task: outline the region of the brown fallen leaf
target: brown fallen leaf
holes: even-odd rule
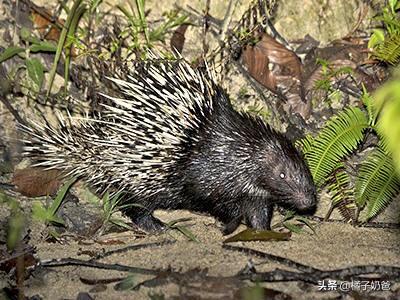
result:
[[[170,42],[170,46],[173,51],[175,51],[175,49],[178,53],[182,53],[185,41],[185,34],[187,29],[189,25],[187,24],[182,24],[175,30],[171,38]]]
[[[32,20],[35,26],[43,37],[44,38],[48,40],[58,41],[61,33],[60,27],[56,26],[51,20],[51,18],[50,14],[46,11],[45,10],[46,14],[42,13],[39,13],[35,11],[32,11]],[[63,26],[63,22],[58,20],[57,24]]]
[[[249,74],[253,78],[265,87],[276,94],[286,99],[287,105],[285,109],[289,112],[299,113],[305,120],[309,117],[311,109],[310,103],[305,102],[302,75],[302,65],[300,60],[296,54],[277,41],[272,37],[266,33],[259,31],[256,35],[257,43],[244,46],[241,57],[241,61]]]
[[[17,170],[14,173],[11,183],[15,185],[17,191],[23,195],[29,197],[36,197],[56,194],[62,183],[63,177],[61,171],[56,169],[50,170],[44,170],[40,168],[34,168],[30,167],[32,168],[28,168]]]
[[[285,241],[289,240],[291,236],[291,232],[278,232],[269,230],[265,230],[261,231],[252,229],[245,229],[237,234],[223,241],[223,243],[227,243],[241,241],[271,241],[269,240]]]
[[[32,246],[28,244],[30,240],[29,234],[28,234],[20,240],[16,249],[12,250],[7,249],[6,244],[0,244],[0,270],[7,274],[13,270],[18,269],[18,264],[21,264],[22,268],[24,271],[28,268],[36,264],[38,259],[35,257],[36,249]]]

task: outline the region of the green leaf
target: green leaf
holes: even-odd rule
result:
[[[22,234],[26,223],[26,219],[20,206],[17,200],[6,195],[0,191],[0,203],[6,203],[10,209],[10,217],[7,226],[7,250],[14,250],[22,238]]]
[[[314,234],[316,234],[316,232],[314,226],[309,219],[306,218],[301,216],[297,216],[296,219],[298,221],[303,223],[309,228],[313,231]]]
[[[191,221],[193,219],[191,218],[178,218],[180,219],[173,220],[168,223],[167,224],[168,227],[172,227],[177,224],[179,223]]]
[[[27,28],[26,27],[22,27],[20,31],[20,35],[21,39],[32,44],[39,44],[41,42],[39,38],[33,35],[32,35],[31,31]]]
[[[396,7],[398,0],[388,0],[388,3],[392,13],[395,14]]]
[[[179,231],[189,239],[190,240],[199,243],[199,241],[197,237],[185,226],[181,225],[175,225],[172,227],[170,227]]]
[[[191,220],[191,218],[182,218],[171,221],[165,225],[171,229],[177,230],[180,232],[184,235],[190,240],[195,242],[199,242],[198,238],[187,228],[187,226],[182,225],[178,225],[178,223],[186,222]]]
[[[75,0],[73,5],[71,9],[68,14],[67,19],[63,28],[60,34],[59,40],[57,46],[57,48],[52,68],[50,71],[49,76],[49,83],[46,95],[47,98],[50,95],[54,80],[56,73],[58,63],[61,58],[61,55],[65,44],[66,38],[71,26],[72,22],[75,21],[78,8],[83,9],[81,8],[82,0]],[[64,67],[67,68],[67,66]]]
[[[350,220],[354,220],[355,216],[355,210],[356,208],[354,202],[354,189],[351,185],[351,182],[349,174],[346,171],[344,163],[340,162],[335,168],[335,169],[329,177],[327,181],[327,189],[331,197],[331,206],[339,209],[340,213],[346,221]]]
[[[42,64],[39,59],[35,58],[31,58],[33,59],[26,59],[26,61],[25,61],[29,77],[31,78],[34,83],[38,86],[38,90],[40,90],[42,86],[44,78],[44,68]]]
[[[329,175],[335,168],[340,160],[357,148],[358,145],[363,138],[363,131],[369,127],[367,118],[365,113],[355,106],[344,110],[327,122],[326,126],[321,131],[319,135],[315,138],[310,151],[305,156],[316,185],[320,187],[325,183]]]
[[[374,105],[380,114],[376,126],[376,128],[380,136],[385,138],[385,141],[395,164],[398,174],[400,174],[400,124],[399,120],[400,110],[400,84],[398,76],[396,80],[386,83],[374,94]]]
[[[34,219],[45,222],[50,218],[48,211],[40,202],[34,202],[32,206],[32,215]]]
[[[384,42],[385,38],[385,34],[383,29],[372,29],[373,32],[368,43],[368,47],[369,49],[373,48],[378,45]]]
[[[56,52],[57,50],[57,46],[54,44],[49,42],[41,41],[40,43],[36,44],[34,44],[29,48],[31,52],[35,53],[38,52]]]
[[[120,282],[115,285],[114,289],[118,291],[125,291],[134,289],[137,285],[137,283],[136,276],[132,274],[130,275],[129,275]]]
[[[400,33],[395,33],[397,34],[391,34],[387,36],[384,42],[374,49],[373,55],[380,60],[386,62],[390,64],[395,65],[400,62]]]
[[[20,47],[15,46],[11,46],[3,51],[0,55],[0,63],[7,60],[20,53],[25,51],[25,49]]]
[[[50,214],[53,216],[55,215],[59,208],[61,204],[64,199],[67,192],[72,185],[76,180],[76,178],[72,178],[74,179],[71,179],[64,184],[58,192],[49,209]]]
[[[126,223],[123,219],[111,217],[109,220],[111,223],[115,225],[125,229],[130,230],[132,229],[132,227]]]
[[[76,31],[80,20],[82,16],[86,11],[87,10],[86,5],[80,5],[75,11],[70,24],[69,29],[68,27],[67,37],[72,37],[71,41],[72,40],[73,40]],[[65,58],[64,77],[64,81],[65,93],[67,93],[67,90],[69,78],[69,70],[71,58],[72,43],[66,43],[64,44]]]
[[[148,45],[150,45],[150,41],[148,32],[148,28],[145,13],[145,0],[135,0],[136,5],[139,16],[141,22],[142,28],[147,44]]]
[[[287,221],[288,220],[293,219],[293,218],[295,215],[295,211],[291,210],[287,210],[284,217],[283,221]]]
[[[394,167],[392,158],[380,148],[375,149],[361,165],[358,177],[356,178],[355,189],[356,202],[361,207],[367,202],[367,214],[366,219],[369,220],[375,216],[390,203],[390,201],[400,192],[400,182]]]
[[[307,134],[304,138],[300,139],[295,142],[296,147],[300,148],[302,153],[305,155],[306,154],[310,151],[311,151],[314,140],[314,139],[311,134]]]
[[[296,233],[302,233],[303,231],[303,229],[299,226],[292,223],[286,222],[285,221],[282,225],[290,231]]]

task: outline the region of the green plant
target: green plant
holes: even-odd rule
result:
[[[384,137],[385,147],[392,157],[398,174],[400,174],[400,123],[398,120],[400,113],[400,68],[397,69],[394,75],[394,79],[386,83],[374,93],[373,98],[374,100],[371,113],[374,114],[374,119],[379,113],[379,117],[376,128],[380,135],[380,136]]]
[[[389,0],[388,5],[384,7],[381,14],[375,19],[382,22],[383,28],[377,28],[373,29],[370,39],[368,43],[368,48],[372,50],[372,56],[381,61],[383,61],[393,65],[397,64],[400,60],[400,19],[396,12],[400,7],[400,2],[397,0]]]
[[[315,231],[314,227],[308,219],[304,217],[296,215],[294,211],[288,210],[286,214],[282,220],[272,226],[272,229],[283,227],[287,229],[291,232],[298,233],[302,233],[304,232],[303,225],[304,225],[310,229],[315,233]]]
[[[75,178],[66,182],[61,188],[58,192],[56,196],[49,206],[45,206],[39,202],[34,202],[32,209],[32,215],[34,219],[41,221],[47,224],[51,224],[59,226],[64,226],[64,221],[56,214],[62,203],[68,190],[76,180]]]
[[[17,200],[13,198],[6,195],[0,191],[0,204],[7,204],[11,212],[7,226],[7,248],[10,250],[14,250],[21,239],[23,229],[26,224],[26,219],[19,204]]]
[[[347,66],[341,67],[336,67],[326,60],[320,58],[315,62],[321,66],[321,78],[316,80],[314,84],[315,89],[320,90],[326,93],[326,99],[330,101],[330,103],[335,103],[339,102],[342,98],[342,92],[333,86],[332,83],[338,81],[342,77],[346,75],[352,76],[353,72],[353,68]]]
[[[122,204],[122,193],[117,193],[111,197],[107,191],[103,196],[102,200],[103,222],[103,226],[99,231],[99,235],[101,235],[106,227],[110,223],[123,228],[128,229],[132,228],[121,218],[114,216],[120,209],[132,206],[135,206],[135,204]]]
[[[180,218],[182,219],[177,219],[170,222],[166,224],[169,229],[171,230],[175,230],[179,232],[185,236],[190,240],[198,243],[199,241],[197,237],[187,228],[187,226],[179,224],[179,223],[186,222],[192,220],[189,218]]]
[[[164,42],[166,34],[182,24],[187,22],[188,17],[184,15],[180,17],[177,11],[173,11],[165,14],[166,19],[154,26],[149,26],[149,22],[146,20],[145,9],[145,0],[135,0],[129,2],[129,9],[121,5],[117,5],[117,7],[124,15],[127,18],[129,26],[121,34],[121,38],[126,38],[127,34],[131,39],[129,49],[144,56],[147,49],[153,48],[153,43],[159,41]]]
[[[367,212],[364,219],[367,221],[376,216],[399,192],[400,182],[394,168],[393,160],[387,150],[385,140],[377,126],[381,122],[373,100],[364,90],[363,102],[366,107],[366,112],[357,107],[348,108],[331,118],[315,139],[308,136],[300,143],[311,171],[314,180],[318,188],[327,187],[332,196],[332,207],[341,207],[350,206],[355,203],[359,211],[367,205]],[[376,134],[381,141],[372,153],[370,153],[365,161],[361,163],[360,169],[356,177],[356,182],[354,188],[350,183],[350,178],[346,171],[343,163],[350,155],[354,153],[365,138],[367,134]]]
[[[52,52],[56,52],[56,47],[53,43],[41,40],[35,36],[30,33],[28,29],[23,27],[20,31],[20,39],[25,45],[25,47],[15,46],[11,46],[7,48],[1,53],[0,58],[0,63],[1,63],[10,59],[17,55],[23,59],[24,64],[20,64],[16,66],[14,70],[10,71],[10,74],[16,74],[19,69],[25,69],[26,71],[28,81],[26,86],[28,90],[37,93],[41,90],[43,84],[45,68],[41,62],[38,58],[31,57],[33,53]]]
[[[64,50],[65,56],[64,76],[65,84],[65,93],[67,90],[69,71],[69,67],[71,59],[72,41],[78,26],[79,21],[87,9],[86,5],[83,2],[83,0],[75,0],[75,1],[71,9],[68,13],[67,19],[65,25],[62,30],[59,38],[56,51],[52,68],[49,75],[49,82],[46,94],[47,98],[50,95],[52,88],[58,64],[61,58],[61,55]],[[70,40],[67,44],[67,36]]]

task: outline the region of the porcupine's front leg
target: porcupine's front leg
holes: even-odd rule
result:
[[[257,230],[271,230],[271,223],[273,212],[274,207],[272,204],[268,204],[261,207],[258,207],[250,208],[246,213],[245,219],[248,226]]]
[[[267,205],[261,208],[254,208],[250,209],[244,213],[246,222],[248,226],[257,230],[271,230],[271,222],[274,208],[273,205]],[[235,231],[240,225],[243,218],[242,216],[235,218],[228,222],[224,223],[222,230],[223,235],[228,235]]]

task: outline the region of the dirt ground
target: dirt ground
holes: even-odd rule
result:
[[[246,266],[250,258],[258,271],[269,271],[283,266],[235,251],[229,251],[222,248],[224,238],[213,218],[204,216],[194,215],[186,211],[160,212],[157,214],[164,222],[184,217],[192,217],[190,229],[198,239],[199,243],[191,241],[175,231],[156,236],[148,236],[138,239],[133,235],[126,232],[103,237],[103,240],[112,239],[124,241],[124,245],[101,245],[97,243],[86,245],[74,241],[63,244],[42,242],[34,243],[37,249],[37,255],[42,260],[65,258],[89,259],[89,256],[82,254],[88,251],[100,253],[139,244],[158,242],[175,241],[175,243],[137,250],[132,250],[110,256],[98,261],[103,263],[124,265],[154,269],[164,269],[169,268],[183,272],[193,269],[208,270],[208,275],[220,277],[234,275]],[[376,264],[400,267],[400,230],[365,228],[355,228],[348,224],[324,223],[315,226],[316,234],[293,234],[290,241],[268,242],[238,242],[231,245],[241,246],[288,258],[303,264],[312,266],[324,270],[329,270],[359,265],[371,265]],[[231,294],[236,288],[213,289],[208,290],[204,283],[199,286],[200,280],[192,277],[193,283],[182,284],[180,289],[176,283],[169,283],[154,287],[142,287],[137,291],[116,291],[113,287],[116,283],[108,284],[104,290],[96,292],[93,285],[84,284],[80,279],[105,279],[128,276],[126,272],[103,270],[78,266],[46,268],[27,281],[25,287],[26,295],[39,295],[45,299],[76,299],[78,292],[88,292],[94,299],[146,299],[152,294],[163,294],[168,299],[185,299],[185,295],[205,295],[209,292],[209,297],[192,299],[232,299]],[[293,283],[266,283],[261,286],[283,291],[296,299],[333,299],[340,295],[336,292],[319,293],[318,286]],[[137,283],[147,280],[149,276],[134,275]],[[376,291],[375,296],[388,297],[388,293]],[[391,290],[396,290],[398,286],[393,285]]]

